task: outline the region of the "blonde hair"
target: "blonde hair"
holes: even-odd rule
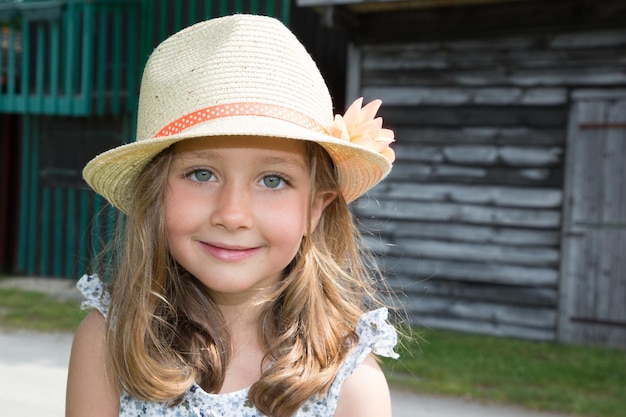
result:
[[[123,219],[111,284],[112,299],[108,316],[108,365],[118,384],[131,395],[144,400],[177,403],[195,381],[207,392],[219,392],[230,357],[230,341],[222,315],[202,285],[174,261],[167,249],[163,210],[168,168],[172,152],[170,147],[153,159],[134,183],[135,194],[128,216]],[[366,251],[345,199],[339,195],[326,207],[316,228],[304,238],[298,253],[286,270],[284,278],[264,305],[258,324],[261,345],[267,350],[265,360],[272,364],[251,387],[248,398],[263,414],[274,417],[292,416],[310,397],[325,395],[340,366],[357,340],[356,324],[363,312],[383,304],[377,297],[378,272]],[[339,190],[333,164],[327,153],[318,144],[306,142],[313,186],[311,192]]]

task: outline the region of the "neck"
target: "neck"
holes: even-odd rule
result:
[[[225,324],[231,340],[231,358],[227,368],[224,381],[220,391],[222,393],[236,391],[250,386],[260,378],[264,365],[265,350],[260,340],[258,324],[261,312],[261,303],[248,300],[248,302],[240,303],[217,304],[225,319]]]
[[[273,287],[263,289],[254,289],[239,293],[221,293],[211,292],[211,297],[221,312],[224,318],[226,326],[229,332],[235,332],[242,330],[249,334],[252,330],[256,333],[260,316],[268,301],[275,296]]]
[[[254,297],[228,296],[221,295],[212,297],[221,312],[224,319],[226,329],[229,333],[234,352],[238,350],[240,346],[245,346],[250,344],[258,347],[258,326],[263,304],[261,297]]]

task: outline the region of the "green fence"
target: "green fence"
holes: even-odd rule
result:
[[[140,75],[145,61],[155,46],[166,37],[184,27],[205,19],[238,12],[263,14],[278,17],[288,25],[291,9],[289,0],[264,1],[142,0],[88,0],[4,2],[0,0],[0,113],[19,115],[22,136],[1,140],[20,140],[21,155],[17,170],[11,174],[20,185],[16,235],[13,240],[17,250],[13,273],[72,278],[86,272],[93,256],[101,250],[113,231],[116,211],[87,188],[81,177],[81,169],[88,160],[103,150],[133,140]]]
[[[0,66],[3,70],[3,87],[0,91],[0,112],[7,113],[86,116],[96,113],[133,111],[136,106],[136,85],[139,71],[138,60],[138,37],[140,1],[110,1],[52,1],[0,4],[0,24],[3,48],[0,54]]]
[[[135,119],[129,114],[87,118],[23,115],[23,121],[20,204],[16,271],[23,274],[56,277],[74,277],[85,272],[92,255],[100,251],[113,229],[116,213],[104,200],[87,188],[81,177],[81,170],[85,160],[106,149],[124,143],[131,135]]]
[[[286,24],[289,19],[290,1],[213,1],[191,0],[182,1],[164,0],[59,0],[28,2],[0,2],[0,39],[3,46],[0,50],[0,68],[2,72],[2,88],[0,92],[0,113],[88,116],[95,114],[135,112],[140,70],[152,49],[163,39],[184,27],[199,21],[221,15],[240,12],[260,13],[280,17]]]

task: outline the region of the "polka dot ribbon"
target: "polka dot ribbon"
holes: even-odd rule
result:
[[[210,120],[234,116],[261,116],[273,118],[293,123],[307,129],[321,133],[328,133],[326,129],[315,120],[297,111],[287,108],[275,105],[260,103],[231,103],[208,107],[185,115],[175,120],[160,130],[153,138],[165,137],[177,134],[190,127]]]

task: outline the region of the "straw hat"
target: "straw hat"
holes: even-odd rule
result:
[[[333,119],[332,104],[327,87],[311,57],[292,33],[279,21],[271,17],[248,15],[234,15],[201,22],[182,30],[161,43],[150,56],[144,71],[139,100],[136,141],[104,152],[90,161],[83,170],[83,177],[93,189],[122,211],[126,213],[135,178],[152,158],[170,145],[187,138],[244,135],[285,138],[314,141],[324,147],[333,159],[344,197],[348,202],[354,200],[386,176],[392,166],[388,146],[385,155],[374,137],[356,144],[349,136],[361,125],[372,125],[372,120],[351,122],[347,119],[359,118],[360,104],[351,117]],[[370,132],[390,131],[380,128],[382,122],[379,117]]]

